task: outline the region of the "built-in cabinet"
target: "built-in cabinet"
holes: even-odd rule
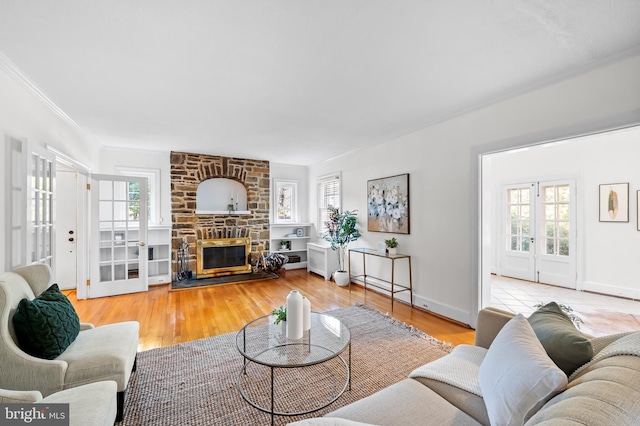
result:
[[[109,282],[127,280],[139,278],[141,273],[139,258],[141,252],[147,253],[147,281],[148,285],[171,283],[170,260],[170,253],[171,230],[169,226],[149,226],[147,233],[147,242],[142,242],[147,250],[141,250],[139,229],[100,229],[99,282]]]
[[[150,226],[148,230],[148,285],[171,283],[171,226]]]
[[[286,269],[298,269],[307,267],[307,243],[310,241],[311,223],[289,223],[285,224],[272,224],[270,227],[270,253],[281,253],[289,256],[289,261],[285,266]]]

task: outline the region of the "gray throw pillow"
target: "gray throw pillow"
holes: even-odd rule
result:
[[[565,314],[557,303],[551,302],[532,313],[528,320],[548,355],[561,370],[568,376],[579,367],[591,360],[593,356],[593,349],[589,338],[576,328],[569,317]]]

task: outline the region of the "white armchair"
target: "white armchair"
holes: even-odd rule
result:
[[[102,381],[60,391],[43,398],[42,394],[38,391],[16,391],[0,389],[0,403],[18,403],[23,404],[36,403],[40,404],[63,403],[69,404],[69,426],[112,426],[116,418],[117,407],[116,398],[117,384],[112,381]]]
[[[33,357],[20,349],[13,324],[13,317],[20,301],[24,298],[32,300],[51,285],[51,270],[47,265],[35,264],[4,273],[0,275],[0,364],[0,388],[29,391],[38,391],[45,397],[62,390],[100,381],[111,380],[117,382],[117,421],[122,420],[124,409],[124,397],[131,373],[135,368],[139,331],[139,323],[134,321],[124,322],[95,327],[90,324],[81,324],[81,332],[62,354],[51,360]]]

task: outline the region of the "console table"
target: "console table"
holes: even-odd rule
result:
[[[367,283],[367,277],[369,277],[391,285],[391,310],[393,311],[394,294],[402,292],[409,291],[410,297],[410,304],[413,308],[412,274],[411,273],[411,256],[402,254],[395,254],[393,255],[379,252],[375,249],[367,248],[355,248],[353,249],[349,249],[348,257],[349,267],[349,271],[351,271],[351,253],[358,253],[362,254],[363,264],[363,274],[350,276],[349,287],[351,284],[351,279],[363,278],[364,286],[366,291],[367,285],[389,291],[388,289],[376,283]],[[391,281],[384,280],[384,279],[367,274],[366,263],[367,256],[373,256],[385,259],[390,260],[391,264]],[[406,258],[408,262],[409,286],[399,284],[395,283],[395,262]]]

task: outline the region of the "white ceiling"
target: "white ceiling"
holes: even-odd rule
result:
[[[178,150],[307,165],[368,145],[377,144],[497,100],[595,67],[640,51],[640,0],[227,0],[0,0],[0,51],[49,98],[85,131],[91,140],[107,146],[162,150]]]

